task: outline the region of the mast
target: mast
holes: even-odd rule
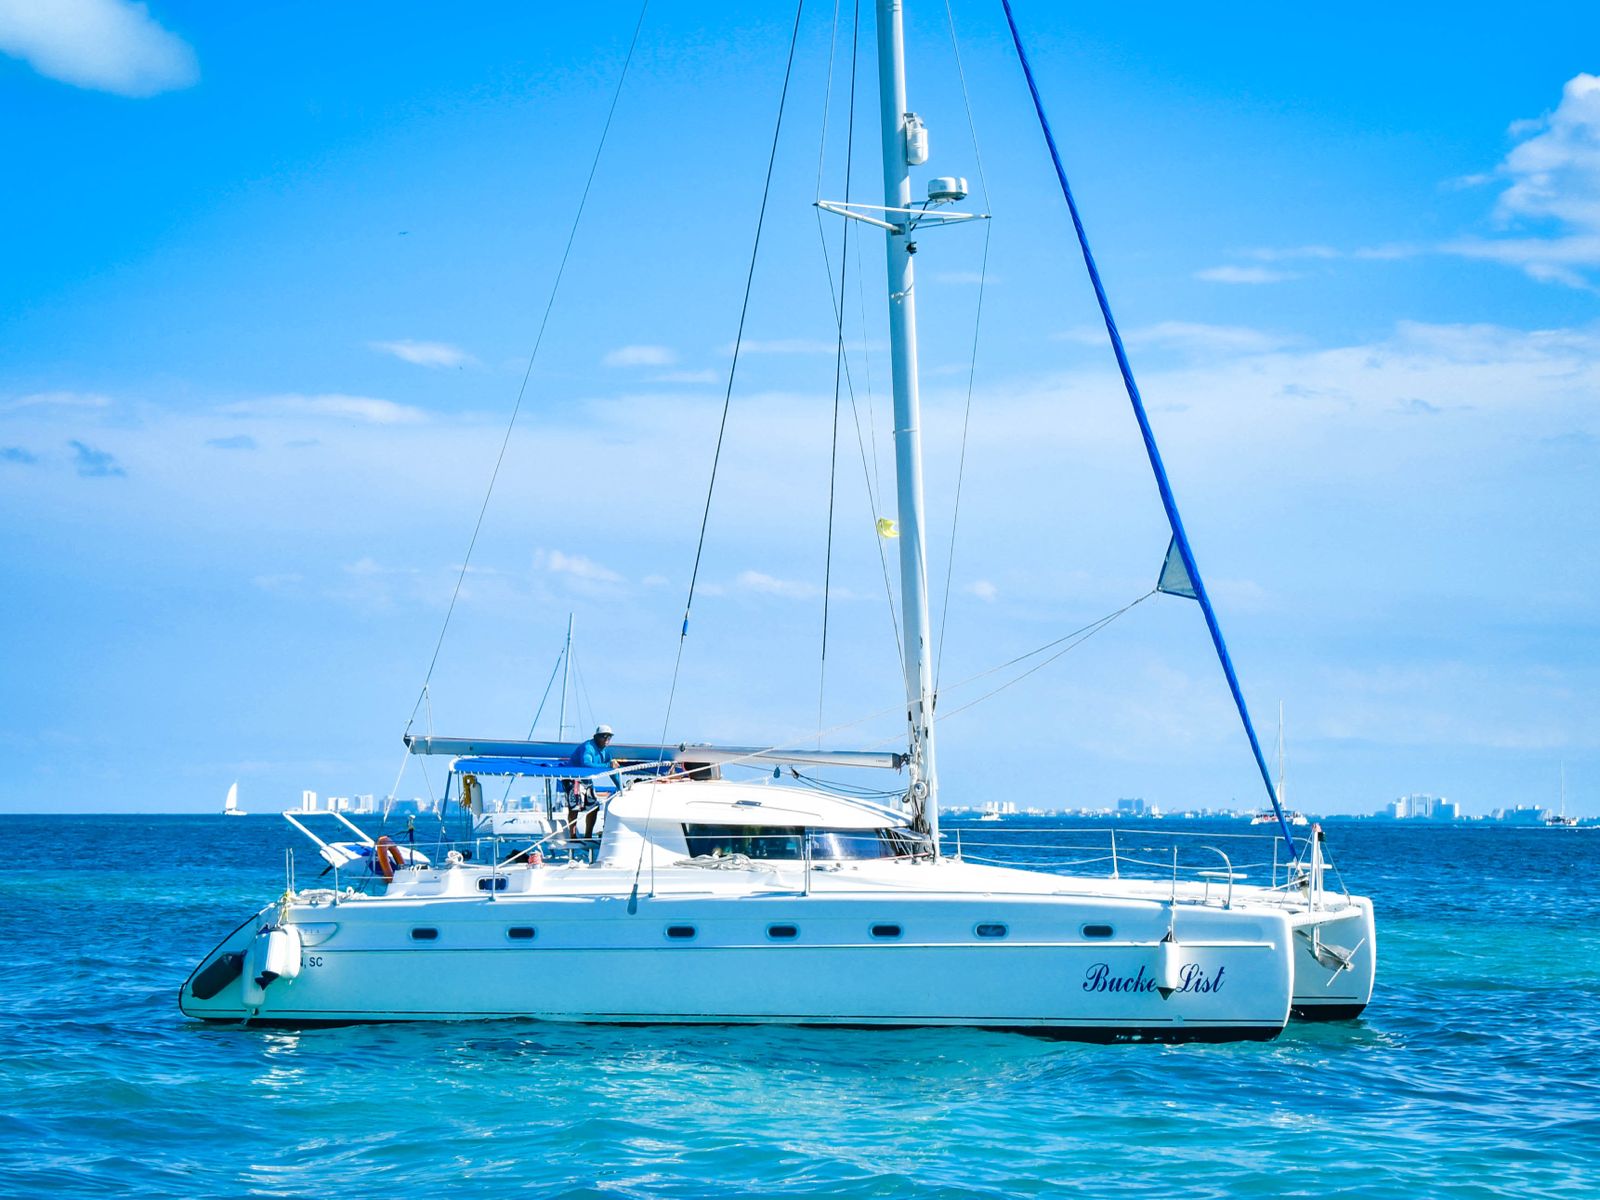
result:
[[[913,264],[910,167],[926,160],[926,141],[919,122],[907,113],[902,0],[877,0],[877,21],[881,126],[886,218],[893,226],[886,231],[889,319],[892,375],[905,679],[910,746],[911,795],[918,826],[931,837],[935,856],[938,852],[938,814],[928,608]]]
[[[563,674],[558,721],[558,742],[566,740],[567,723],[566,718],[566,706],[571,667],[571,653],[573,633],[573,614],[569,612],[569,620],[562,660],[563,666]]]

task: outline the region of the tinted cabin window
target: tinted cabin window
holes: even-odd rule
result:
[[[917,843],[901,831],[890,829],[807,829],[792,827],[686,824],[683,829],[691,857],[742,854],[754,860],[798,860],[808,851],[813,860],[854,860],[905,857],[917,852]]]
[[[437,928],[429,927],[413,927],[410,932],[411,940],[422,941],[430,941],[437,940],[439,936],[439,932]]]
[[[503,876],[482,878],[478,880],[478,889],[487,892],[493,891],[497,892],[506,890],[508,879]]]
[[[810,831],[810,854],[814,860],[853,860],[904,857],[915,853],[916,843],[899,831],[890,829],[843,830],[818,829]]]
[[[767,936],[774,940],[792,940],[798,936],[798,927],[792,924],[772,924],[767,927]]]
[[[1114,932],[1113,927],[1105,924],[1087,924],[1082,927],[1081,932],[1085,938],[1102,939],[1112,937]]]
[[[671,940],[690,940],[696,937],[696,928],[692,925],[671,925],[666,928],[666,937]]]
[[[975,933],[977,937],[987,939],[996,939],[1005,938],[1009,932],[1007,924],[997,923],[981,923],[975,926]]]
[[[684,829],[688,850],[693,857],[741,854],[753,859],[768,860],[792,860],[801,858],[805,830],[797,827],[781,827],[687,824]]]
[[[900,938],[902,931],[901,926],[897,924],[874,924],[871,928],[871,934],[874,938],[887,939]]]
[[[516,941],[530,941],[535,938],[536,932],[535,927],[521,926],[514,926],[507,929],[506,935],[509,940]]]

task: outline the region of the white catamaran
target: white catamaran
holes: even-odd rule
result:
[[[576,1022],[789,1023],[880,1027],[950,1025],[1041,1031],[1092,1040],[1273,1038],[1293,1016],[1328,1019],[1358,1015],[1372,996],[1377,951],[1371,902],[1331,886],[1320,829],[1297,845],[1278,803],[1109,313],[1106,320],[1173,530],[1160,590],[1199,601],[1280,825],[1270,862],[1246,864],[1206,841],[1140,873],[1112,841],[1107,874],[1062,873],[977,862],[939,828],[920,439],[912,233],[967,216],[945,208],[966,195],[964,180],[933,178],[927,203],[913,202],[911,170],[927,159],[926,129],[907,105],[901,0],[876,0],[884,203],[820,203],[823,208],[882,230],[887,251],[906,713],[904,748],[891,753],[688,745],[613,745],[613,772],[569,766],[571,743],[407,736],[410,753],[448,756],[458,797],[481,795],[483,776],[557,780],[563,788],[611,780],[599,842],[568,851],[560,831],[533,844],[478,841],[427,859],[389,840],[320,846],[335,886],[288,890],[225,936],[180,988],[181,1010],[197,1019],[291,1024],[510,1017]],[[799,767],[894,771],[898,800],[880,803],[810,786]],[[722,778],[725,767],[790,768],[791,783]],[[1053,155],[1055,147],[1014,24],[1012,33]],[[1084,254],[1102,307],[1107,303],[1085,241]]]

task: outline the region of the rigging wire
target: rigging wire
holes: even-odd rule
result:
[[[601,133],[557,269],[529,358],[494,466],[491,472],[485,494],[425,676],[422,692],[406,725],[409,732],[435,669],[487,511],[554,307],[631,64],[650,0],[643,0],[629,43],[623,66],[611,99]]]
[[[820,742],[824,711],[832,558],[836,502],[838,442],[841,384],[845,368],[844,307],[842,300],[845,293],[851,222],[843,222],[838,299],[835,303],[837,339],[830,447],[830,462],[821,643],[819,670],[817,721]],[[849,204],[851,193],[859,35],[859,0],[855,1],[853,13],[850,84],[848,97],[844,203]],[[822,146],[819,155],[817,192],[820,200],[829,103],[825,97]],[[837,40],[839,4],[836,0],[834,12],[834,35],[830,50],[827,97],[831,98],[834,50]],[[827,245],[822,225],[822,209],[816,208],[816,213],[826,265]]]
[[[943,651],[952,586],[958,525],[969,436],[970,423],[992,230],[992,222],[984,221],[985,232],[974,318],[974,323],[952,516],[945,585],[940,614],[938,641],[934,661],[934,694],[937,699],[942,671]],[[952,9],[949,0],[945,0],[948,29],[964,102],[985,211],[991,211],[992,207]]]
[[[971,677],[956,686],[964,686],[1029,658],[1034,657],[1055,646],[1063,647],[1053,654],[995,688],[941,715],[942,719],[946,720],[989,699],[1056,661],[1070,651],[1078,647],[1132,609],[1157,593],[1157,588],[1146,593],[1117,610],[1052,643]]]
[[[860,238],[855,241],[858,293],[861,302],[862,352],[867,392],[868,430],[864,436],[850,362],[843,338],[845,263],[851,244],[848,235],[850,221],[845,220],[839,288],[835,288],[821,207],[816,212],[824,268],[838,328],[835,393],[835,447],[837,440],[838,367],[842,366],[843,380],[849,399],[870,510],[875,520],[882,515],[881,497],[882,489],[878,467],[870,372],[870,355],[867,350],[865,301],[860,254]],[[853,146],[856,84],[859,72],[859,4],[857,0],[852,45],[852,64],[847,152],[846,197],[848,202],[853,173]],[[882,536],[874,532],[874,543],[879,559],[897,658],[903,658],[903,646],[894,590]],[[818,201],[821,197],[821,169],[819,165]],[[872,444],[870,461],[867,447],[869,436]],[[830,546],[832,504],[830,499]],[[834,482],[830,476],[830,492]]]
[[[564,646],[552,670],[545,689],[529,727],[527,740],[532,741],[549,695],[567,652]],[[507,801],[515,779],[515,776],[507,776],[505,795],[502,798],[502,805]]]
[[[731,403],[762,237],[777,153],[793,69],[805,0],[797,0],[794,20],[755,232],[714,452],[703,514],[662,726],[661,742],[665,745],[688,629]],[[634,877],[630,907],[635,906],[647,839],[641,839],[640,854]],[[646,813],[645,827],[648,831],[654,791]],[[652,855],[652,890],[654,860]]]

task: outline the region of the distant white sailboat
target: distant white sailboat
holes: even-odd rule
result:
[[[230,786],[226,795],[224,806],[223,815],[231,817],[242,817],[246,815],[245,811],[238,807],[238,784],[236,780]]]
[[[1568,816],[1565,812],[1565,778],[1563,765],[1561,769],[1560,796],[1560,808],[1558,814],[1546,814],[1544,821],[1546,826],[1563,828],[1574,827],[1578,826],[1578,818]]]
[[[1284,710],[1283,703],[1280,699],[1278,722],[1277,773],[1275,792],[1277,803],[1276,807],[1257,812],[1252,818],[1251,825],[1272,825],[1277,823],[1279,819],[1278,813],[1283,809],[1285,794],[1285,765]],[[1288,825],[1296,827],[1307,827],[1310,821],[1305,815],[1297,811],[1289,811],[1287,817]]]

